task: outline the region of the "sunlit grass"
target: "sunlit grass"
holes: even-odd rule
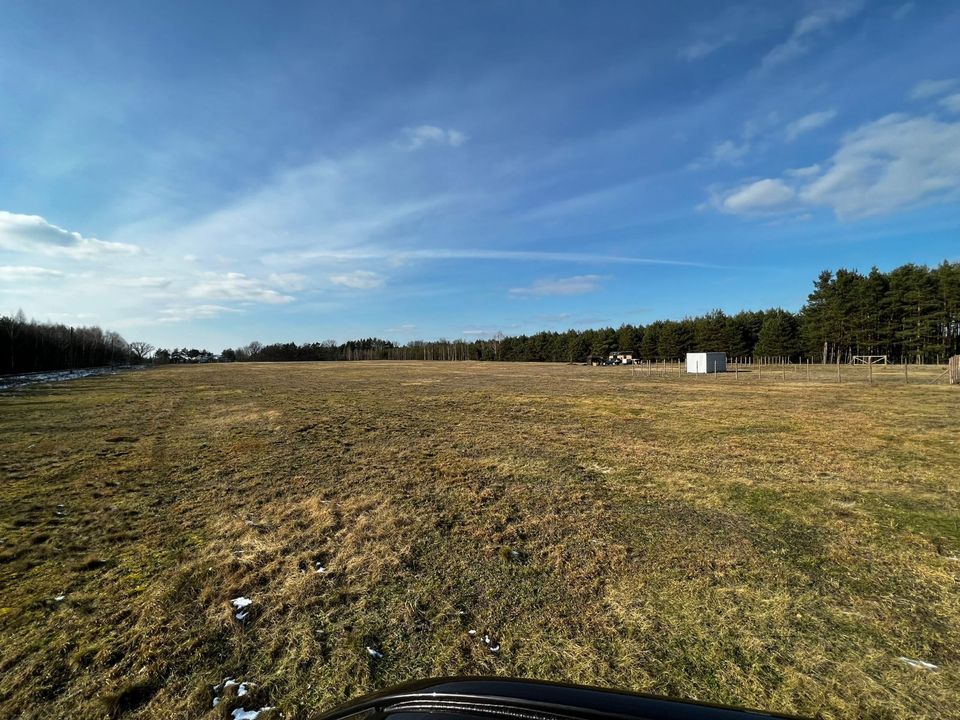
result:
[[[74,382],[0,397],[0,715],[13,717],[228,716],[231,708],[271,705],[294,717],[402,680],[441,674],[501,674],[596,684],[832,718],[949,718],[960,703],[960,481],[960,394],[955,387],[899,384],[892,369],[883,385],[830,383],[829,378],[699,379],[633,374],[629,369],[507,364],[334,363],[181,367]],[[256,684],[244,695],[212,689],[228,677]],[[242,622],[229,601],[242,595],[254,600]],[[934,662],[937,671],[915,670],[898,657]]]

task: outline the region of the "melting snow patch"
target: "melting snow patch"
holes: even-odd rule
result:
[[[499,652],[501,648],[499,642],[494,641],[488,634],[485,634],[482,639],[487,646],[490,651],[495,654]]]
[[[214,697],[212,704],[214,708],[220,704],[221,700],[221,694],[231,687],[238,686],[242,687],[245,685],[240,683],[233,678],[228,677],[224,679],[222,683],[213,686]]]
[[[896,658],[901,662],[913,668],[921,670],[930,671],[937,670],[938,666],[922,660],[909,658],[901,656],[901,657]]]
[[[230,600],[230,602],[238,611],[252,604],[253,601],[249,598],[242,596]]]
[[[261,714],[273,709],[270,705],[256,710],[247,710],[243,708],[238,708],[232,711],[232,716],[233,720],[256,720]]]
[[[326,569],[320,562],[316,562],[315,565],[315,572],[320,573],[325,573]]]
[[[467,631],[469,636],[471,637],[475,637],[478,631],[471,629]]]
[[[57,602],[60,602],[64,600],[66,596],[67,595],[62,594],[57,596],[53,599]]]
[[[242,611],[244,612],[239,612],[235,614],[235,618],[239,621],[244,621],[249,615],[250,614],[246,611]]]
[[[375,659],[379,659],[383,658],[383,654],[375,649],[367,645],[366,650],[369,656]]]

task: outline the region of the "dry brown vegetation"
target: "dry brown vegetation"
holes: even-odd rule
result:
[[[499,674],[595,684],[833,718],[931,718],[955,716],[960,700],[960,452],[960,392],[946,386],[714,381],[635,375],[627,369],[508,364],[329,363],[178,367],[67,383],[0,397],[0,717],[227,717],[234,707],[276,706],[287,717],[299,717],[369,690],[416,677],[446,674]],[[214,689],[226,676],[255,684],[242,699],[231,686],[213,709]],[[241,595],[254,600],[242,623],[228,601]],[[935,671],[913,670],[900,656],[934,662]],[[496,654],[479,638],[486,633],[502,646]]]

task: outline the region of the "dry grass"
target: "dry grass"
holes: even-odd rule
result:
[[[933,718],[954,716],[960,703],[960,513],[958,389],[933,385],[719,382],[636,376],[626,369],[506,364],[351,364],[191,366],[74,382],[0,397],[0,717],[227,717],[234,707],[278,706],[285,717],[303,717],[346,698],[406,679],[438,674],[498,674],[590,683],[832,718]],[[226,677],[256,683],[242,699],[232,687],[213,709],[214,687]],[[254,601],[244,622],[237,621],[229,600],[243,594]],[[913,670],[899,656],[933,661],[938,671]],[[478,638],[487,632],[502,648],[495,654]]]

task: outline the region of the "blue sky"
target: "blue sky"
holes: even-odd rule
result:
[[[323,340],[375,335],[400,341],[647,322],[721,309],[800,307],[820,269],[960,260],[960,6],[956,2],[847,1],[786,3],[618,2],[147,3],[137,2],[57,3],[34,0],[6,3],[0,31],[0,311],[75,324],[98,324],[159,345],[234,346],[251,341]]]

